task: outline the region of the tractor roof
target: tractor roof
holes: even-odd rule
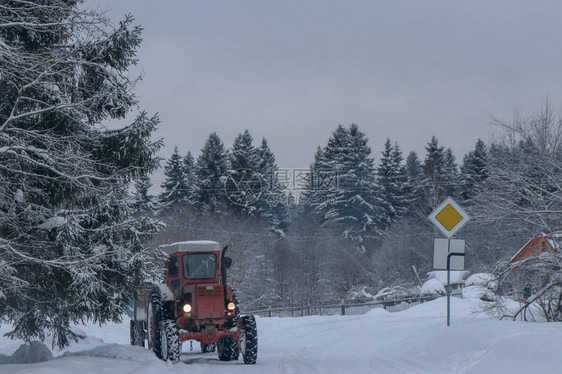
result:
[[[179,242],[171,244],[165,244],[158,247],[168,254],[172,254],[180,252],[201,252],[216,251],[220,251],[224,248],[220,243],[212,241],[206,241],[202,240],[198,241],[189,241]]]

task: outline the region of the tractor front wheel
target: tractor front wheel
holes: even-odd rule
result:
[[[230,337],[225,337],[219,339],[216,344],[217,351],[219,360],[224,361],[228,361],[237,360],[239,355],[239,349],[238,345],[234,339]]]
[[[174,363],[178,363],[181,353],[181,345],[179,339],[179,335],[177,327],[174,321],[170,320],[165,320],[162,322],[161,337],[161,355],[162,360],[166,361],[170,361]]]
[[[240,344],[240,348],[242,355],[244,364],[255,364],[257,360],[258,345],[257,328],[256,322],[254,316],[251,315],[242,317],[242,331],[243,329],[242,339]]]

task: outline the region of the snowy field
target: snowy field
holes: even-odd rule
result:
[[[189,352],[189,343],[185,344],[181,362],[175,365],[161,362],[148,350],[128,345],[128,322],[118,325],[79,327],[89,337],[62,352],[54,351],[55,360],[34,364],[12,364],[0,365],[0,374],[77,373],[81,374],[142,373],[328,373],[471,373],[479,374],[515,373],[562,373],[562,323],[529,323],[493,320],[481,313],[475,313],[476,305],[474,301],[453,298],[451,327],[445,326],[446,299],[442,298],[412,308],[406,311],[392,314],[380,309],[358,316],[307,317],[297,318],[258,318],[259,348],[257,365],[245,365],[240,362],[219,362],[215,353],[200,354],[198,342],[194,344],[194,352]],[[0,354],[11,355],[21,343],[2,337],[0,341]],[[0,330],[3,334],[9,329],[4,325]]]

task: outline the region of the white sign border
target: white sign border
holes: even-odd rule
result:
[[[460,206],[453,198],[449,196],[427,217],[448,239],[452,237],[470,220],[470,216]],[[463,218],[449,232],[436,218],[436,217],[447,205],[451,205]]]

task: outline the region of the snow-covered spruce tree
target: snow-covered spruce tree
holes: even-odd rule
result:
[[[381,191],[381,196],[387,203],[388,210],[386,213],[392,223],[406,212],[408,206],[411,189],[405,167],[402,163],[403,159],[399,146],[396,143],[393,147],[387,138],[379,164],[376,169],[378,185]]]
[[[452,152],[439,145],[437,138],[434,135],[426,146],[426,155],[422,169],[423,173],[422,178],[417,189],[418,195],[416,201],[416,206],[417,214],[424,218],[434,209],[448,196],[454,196],[457,190],[458,184],[456,166]]]
[[[464,200],[470,200],[472,196],[474,196],[487,178],[489,174],[487,169],[488,165],[488,154],[486,145],[482,140],[478,139],[473,150],[466,154],[463,159],[463,163],[461,167],[462,190],[461,195]]]
[[[336,176],[339,172],[334,168],[336,149],[340,149],[340,154],[345,147],[344,143],[347,142],[348,131],[343,125],[339,125],[328,140],[328,144],[323,148],[319,146],[314,156],[314,159],[310,166],[310,172],[307,181],[307,188],[303,193],[303,199],[305,206],[305,211],[313,215],[317,219],[319,223],[323,225],[327,222],[328,214],[334,210],[334,195],[337,190],[337,178]],[[332,183],[336,180],[336,184]],[[328,152],[329,156],[325,154]],[[337,237],[340,236],[338,232]]]
[[[411,151],[406,158],[405,167],[406,174],[410,188],[410,192],[408,198],[408,207],[406,215],[411,216],[416,216],[416,207],[420,204],[419,200],[421,197],[421,193],[419,190],[420,186],[420,182],[423,177],[423,165],[415,151]]]
[[[262,139],[260,147],[256,148],[253,144],[253,136],[246,130],[235,137],[229,157],[230,170],[228,176],[233,184],[227,187],[236,189],[236,183],[240,189],[241,202],[237,200],[235,195],[231,195],[228,201],[230,210],[248,216],[265,220],[273,230],[281,234],[287,224],[284,194],[277,177],[278,168],[275,162],[275,157],[268,145],[266,139]],[[245,202],[244,197],[250,197]],[[238,191],[228,191],[236,193]]]
[[[356,221],[359,232],[365,232],[366,236],[374,235],[376,237],[382,234],[390,222],[388,216],[383,213],[388,210],[389,203],[381,196],[380,189],[376,182],[375,176],[374,161],[370,156],[371,150],[368,144],[368,140],[363,132],[360,131],[358,125],[352,124],[349,128],[349,148],[346,156],[342,161],[342,175],[338,177],[338,181],[343,188],[350,189],[341,196],[348,196],[349,205],[353,208],[348,210],[351,221]],[[345,219],[345,213],[340,216]],[[345,203],[341,208],[345,208]]]
[[[420,217],[412,212],[412,204],[415,204],[416,190],[413,186],[417,187],[422,176],[422,165],[415,152],[410,152],[404,165],[402,154],[398,145],[391,146],[391,141],[387,139],[377,170],[378,183],[384,194],[385,199],[393,209],[389,213],[392,222],[385,231],[385,235],[377,246],[377,251],[372,254],[370,268],[373,269],[378,286],[401,285],[409,284],[412,274],[411,266],[425,266],[425,260],[428,256],[424,253],[425,241],[420,234],[426,227],[419,225]]]
[[[390,141],[387,137],[382,154],[382,156],[376,170],[377,181],[381,191],[381,197],[385,199],[388,203],[388,210],[386,213],[390,221],[393,221],[397,215],[393,204],[392,204],[395,199],[395,192],[398,186],[395,185],[394,177],[395,171],[393,170],[392,157],[392,146]]]
[[[176,147],[167,162],[164,168],[164,173],[166,177],[162,184],[162,192],[159,197],[158,217],[163,221],[166,227],[155,239],[155,243],[167,243],[185,240],[194,236],[192,230],[194,224],[198,219],[193,197],[195,186],[195,172],[194,159],[189,151],[183,159]]]
[[[232,211],[245,214],[251,216],[255,216],[256,212],[256,199],[259,196],[254,196],[253,193],[260,194],[262,188],[257,169],[258,159],[257,151],[253,144],[253,138],[249,131],[245,130],[244,132],[237,135],[234,140],[229,157],[230,172],[229,177],[233,183],[232,187],[236,188],[236,184],[240,189],[240,201],[231,194],[231,199],[227,200],[229,207]],[[237,195],[238,191],[230,191]],[[248,197],[247,201],[244,197]]]
[[[319,180],[328,167],[325,163],[324,151],[322,147],[318,146],[314,156],[313,162],[310,164],[309,171],[310,171],[306,177],[306,188],[301,194],[301,203],[306,213],[314,213],[316,210],[316,206],[324,200],[324,195],[327,191],[327,186],[322,186],[322,184]]]
[[[390,222],[390,217],[385,213],[389,211],[387,202],[380,196],[380,190],[375,179],[374,161],[370,156],[371,151],[364,133],[360,131],[357,125],[352,124],[348,129],[341,125],[334,131],[322,153],[322,159],[318,161],[318,165],[321,169],[312,171],[317,175],[317,185],[310,192],[312,210],[323,225],[332,229],[344,238],[352,240],[361,246],[366,237],[379,237]],[[326,176],[321,174],[332,174],[334,184],[326,185]]]
[[[167,161],[164,170],[165,179],[161,185],[162,191],[159,197],[160,209],[159,214],[164,217],[172,212],[184,211],[189,203],[189,195],[190,189],[187,182],[187,178],[185,172],[185,167],[183,159],[179,152],[177,147],[175,147],[173,153]]]
[[[187,188],[187,196],[189,201],[193,202],[193,193],[195,186],[196,182],[195,169],[195,161],[193,156],[189,150],[186,155],[183,159],[183,167]]]
[[[152,216],[157,209],[157,205],[155,201],[155,196],[149,193],[149,191],[152,186],[152,183],[149,175],[145,174],[138,179],[135,183],[135,192],[133,196],[133,206],[135,210],[137,215],[145,215]]]
[[[257,151],[253,144],[253,137],[247,129],[244,132],[237,135],[234,140],[229,157],[231,170],[241,170],[246,169],[255,171],[257,167],[258,159]]]
[[[417,183],[420,179],[422,175],[423,169],[422,171],[423,165],[415,151],[411,151],[408,155],[406,159],[406,163],[405,167],[409,179],[409,183],[413,185]]]
[[[393,205],[400,216],[406,213],[411,202],[411,195],[413,190],[413,186],[410,181],[406,167],[403,162],[404,160],[403,155],[398,143],[395,143],[392,150],[391,159],[393,167],[395,171],[394,179],[394,183],[396,186],[396,199]]]
[[[122,118],[136,103],[132,90],[134,83],[127,76],[127,70],[135,61],[135,51],[141,41],[141,28],[132,26],[132,18],[128,17],[115,28],[99,13],[82,9],[77,1],[48,0],[42,1],[25,1],[14,0],[0,2],[0,142],[0,319],[12,324],[11,338],[44,339],[47,333],[52,333],[54,345],[65,346],[73,336],[68,325],[87,319],[100,323],[119,320],[126,309],[134,290],[150,275],[150,265],[161,257],[142,245],[158,227],[151,219],[133,217],[132,201],[127,193],[129,183],[157,167],[158,161],[154,156],[161,143],[149,140],[159,120],[142,113],[130,125],[114,130],[107,130],[101,124],[103,120]]]
[[[461,177],[458,166],[456,162],[456,159],[451,148],[447,148],[444,155],[445,156],[444,171],[447,178],[447,182],[449,185],[448,189],[449,191],[449,195],[456,197],[461,189]]]
[[[304,201],[305,211],[312,214],[321,224],[326,224],[328,213],[333,211],[335,202],[334,195],[338,187],[338,174],[342,172],[338,170],[334,167],[336,154],[341,154],[347,141],[348,131],[343,125],[339,125],[328,140],[328,144],[323,148],[319,146],[315,153],[313,161],[310,166],[310,172],[307,178],[307,189],[303,192],[302,200]]]
[[[268,144],[266,139],[263,137],[260,147],[257,148],[257,171],[261,178],[262,188],[262,192],[260,197],[256,203],[257,208],[255,216],[259,219],[264,219],[269,222],[273,230],[281,234],[287,229],[289,221],[288,213],[288,197],[284,192],[284,186],[280,183],[277,173],[279,169],[276,163],[275,156]]]
[[[213,132],[206,141],[196,162],[195,169],[196,183],[193,200],[196,207],[203,212],[224,212],[228,206],[228,202],[225,191],[225,179],[229,170],[228,159],[228,153],[225,147],[217,133]]]

